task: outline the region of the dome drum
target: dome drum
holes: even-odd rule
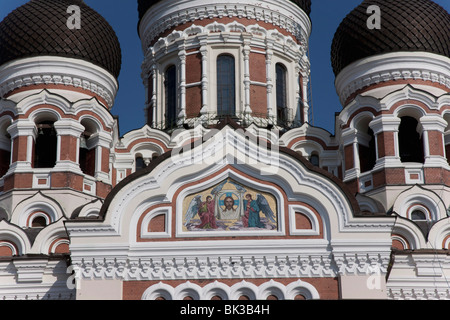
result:
[[[0,81],[8,81],[7,93],[21,84],[29,85],[34,84],[34,78],[45,77],[41,79],[42,83],[59,83],[83,88],[87,87],[92,91],[100,91],[100,96],[106,96],[105,100],[111,105],[117,89],[117,79],[119,75],[121,66],[121,48],[117,37],[113,29],[103,17],[80,0],[73,1],[65,0],[31,0],[25,4],[11,12],[0,24],[0,66],[3,66]],[[51,65],[48,70],[41,70],[41,74],[32,71],[42,68],[38,65],[43,57],[54,57],[55,61],[69,59],[61,66],[73,64],[72,72],[54,72]],[[69,16],[67,11],[70,5],[75,5],[79,7],[82,18],[82,28],[69,28],[68,21]],[[13,77],[4,70],[12,70],[11,65],[19,66],[21,61],[27,59],[25,65],[13,71],[19,71],[21,78]],[[25,67],[30,68],[30,80],[23,77]],[[48,64],[52,59],[44,60],[44,64]],[[33,69],[33,62],[37,63]],[[4,95],[5,88],[1,88]],[[91,80],[90,74],[94,75]],[[47,79],[49,73],[51,78]],[[10,83],[14,83],[11,88]],[[81,71],[77,71],[80,67]],[[84,77],[80,73],[84,73]]]
[[[307,13],[311,9],[302,9],[302,7],[291,1],[281,1],[269,0],[259,1],[253,0],[247,1],[241,0],[227,1],[223,0],[213,1],[196,0],[192,1],[182,0],[167,0],[163,1],[141,1],[139,8],[141,18],[138,29],[144,52],[150,47],[156,38],[163,35],[176,27],[179,29],[183,26],[187,27],[191,24],[199,24],[205,20],[210,20],[206,24],[215,21],[223,23],[226,19],[229,23],[231,18],[236,21],[243,20],[250,21],[250,25],[258,22],[270,24],[277,28],[285,30],[291,34],[301,43],[307,43],[311,30],[311,22]],[[305,8],[310,8],[310,0],[302,0],[296,2],[303,2]],[[151,6],[152,10],[145,10],[150,8]]]

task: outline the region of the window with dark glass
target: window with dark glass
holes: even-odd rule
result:
[[[235,115],[236,110],[235,99],[235,60],[233,56],[229,55],[220,55],[217,59],[217,112],[219,116],[230,115]]]
[[[8,121],[3,124],[0,128],[0,177],[4,176],[7,172],[10,166],[11,154],[11,138],[8,132],[7,133],[7,128],[10,124],[10,121]]]
[[[398,137],[399,141],[400,157],[402,162],[413,162],[424,163],[424,154],[422,137],[417,130],[418,122],[414,117],[405,116],[401,118],[401,122],[399,128]]]
[[[318,167],[320,164],[320,160],[319,155],[315,154],[312,154],[310,158],[310,163],[313,165]]]
[[[95,161],[96,157],[95,152],[96,152],[95,147],[94,147],[90,149],[88,147],[88,141],[90,137],[90,133],[86,131],[80,136],[79,160],[80,168],[84,174],[91,175],[89,176],[94,176],[95,174]]]
[[[376,154],[375,137],[372,129],[368,127],[367,132],[368,137],[369,135],[369,142],[367,146],[362,144],[359,144],[359,148],[360,168],[362,173],[367,172],[373,169],[376,163]]]
[[[166,70],[164,82],[165,94],[166,126],[169,127],[173,127],[176,125],[177,115],[176,113],[177,109],[177,105],[176,100],[177,102],[176,75],[176,67],[172,65]]]
[[[285,66],[281,64],[276,64],[276,93],[277,115],[277,120],[280,122],[285,122],[287,119],[287,87],[286,78],[287,72]]]
[[[135,171],[136,171],[146,168],[146,165],[144,160],[142,156],[138,155],[137,155],[135,159]]]
[[[45,121],[37,124],[38,134],[36,139],[34,157],[34,168],[50,168],[54,167],[56,163],[57,153],[57,138],[56,131],[54,127],[53,122],[49,121]]]
[[[411,215],[411,219],[414,220],[422,221],[427,220],[426,217],[425,213],[419,210],[414,210]]]

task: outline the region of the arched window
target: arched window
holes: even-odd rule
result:
[[[402,162],[413,162],[424,163],[424,155],[422,138],[417,130],[418,122],[415,118],[407,116],[401,117],[401,122],[399,128],[398,136],[400,153],[400,157]]]
[[[7,129],[11,123],[10,119],[7,121],[2,122],[4,123],[0,123],[0,178],[6,174],[10,166],[11,156],[11,138],[8,132],[7,133]]]
[[[95,176],[96,166],[96,147],[92,141],[92,137],[98,130],[96,124],[91,120],[87,119],[83,119],[81,122],[85,129],[80,137],[79,154],[79,162],[80,168],[85,175]]]
[[[47,224],[47,223],[46,219],[42,216],[37,216],[39,217],[34,218],[32,222],[32,228],[44,228]]]
[[[313,165],[318,167],[320,164],[320,159],[318,154],[314,153],[310,156],[310,163]]]
[[[135,158],[135,171],[137,171],[145,168],[146,166],[143,156],[138,154]]]
[[[175,127],[177,118],[177,79],[176,68],[173,64],[167,68],[165,73],[164,84],[165,106],[165,111],[166,113],[165,117],[166,123],[166,127],[169,128]]]
[[[236,110],[235,91],[235,60],[233,56],[225,54],[226,55],[220,55],[217,59],[217,112],[218,116],[231,115],[235,115]]]
[[[284,65],[278,63],[276,66],[276,93],[277,115],[277,120],[280,125],[286,122],[288,118],[287,115],[287,83],[286,81],[287,71]]]
[[[414,210],[411,214],[411,219],[415,221],[423,221],[427,220],[426,218],[426,214],[420,210]]]
[[[51,168],[55,166],[57,157],[57,137],[56,132],[53,121],[43,121],[37,124],[38,134],[36,140],[34,154],[34,168]]]
[[[358,144],[359,150],[360,165],[361,173],[367,172],[373,169],[376,163],[376,154],[375,137],[373,132],[371,128],[368,128],[367,132],[367,136],[369,140],[367,146],[362,144]]]

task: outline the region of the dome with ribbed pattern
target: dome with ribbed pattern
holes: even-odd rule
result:
[[[56,56],[80,59],[90,62],[105,69],[117,78],[120,72],[122,55],[118,39],[113,29],[103,17],[81,0],[30,0],[29,2],[11,12],[0,24],[0,65],[18,59],[39,56]],[[71,15],[66,11],[70,5],[79,5],[81,12],[81,29],[69,29],[66,22]]]
[[[450,57],[450,15],[446,10],[431,0],[365,0],[344,19],[337,30],[332,44],[331,57],[334,72],[337,76],[345,67],[358,60],[379,54],[404,51],[411,52],[426,52]],[[369,29],[366,22],[370,16],[367,12],[367,8],[372,5],[380,6],[381,13],[381,29]]]

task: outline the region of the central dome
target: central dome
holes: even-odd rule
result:
[[[39,56],[56,56],[80,59],[90,62],[105,69],[117,78],[121,68],[121,48],[115,32],[105,19],[81,0],[32,0],[11,12],[0,24],[0,65],[18,59]],[[69,29],[66,22],[70,16],[67,12],[67,8],[71,5],[78,5],[81,10],[81,29]]]
[[[430,0],[366,0],[353,10],[342,22],[337,30],[332,44],[331,57],[333,69],[336,76],[347,66],[358,60],[379,54],[404,51],[411,52],[421,51],[450,57],[450,15],[445,9]],[[369,29],[366,22],[370,16],[367,12],[367,8],[371,5],[378,5],[381,10],[381,29]]]

